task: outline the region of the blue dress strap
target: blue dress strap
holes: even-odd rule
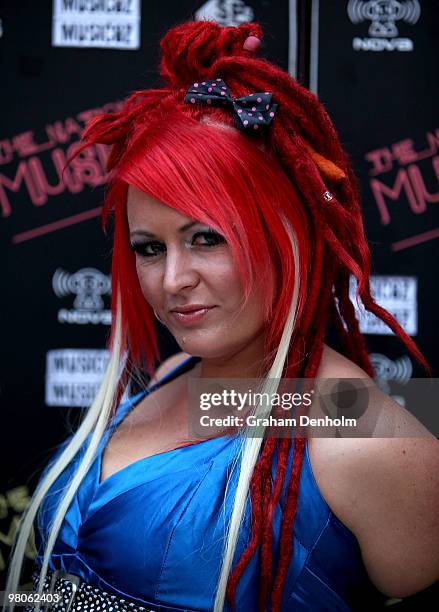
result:
[[[195,363],[201,358],[190,356],[188,358],[178,364],[157,382],[149,386],[134,396],[133,396],[119,406],[113,421],[112,427],[116,427],[131,409],[135,407],[146,395],[148,395],[170,380],[175,377],[190,364],[194,361]]]

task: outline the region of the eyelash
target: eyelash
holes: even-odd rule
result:
[[[133,241],[130,245],[130,247],[134,252],[143,257],[150,258],[154,258],[161,253],[147,253],[146,249],[152,245],[161,245],[164,243],[154,240],[141,242]],[[193,240],[199,236],[209,237],[209,239],[214,239],[214,244],[203,244],[198,246],[210,248],[217,246],[220,244],[225,243],[225,239],[219,234],[212,230],[207,231],[203,231],[197,232],[193,235],[192,240]]]

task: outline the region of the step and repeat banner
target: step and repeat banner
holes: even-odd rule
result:
[[[310,86],[320,98],[337,126],[344,146],[351,158],[360,183],[366,231],[373,257],[371,290],[378,302],[393,314],[423,352],[437,377],[439,373],[438,341],[439,315],[439,294],[437,265],[439,258],[439,128],[438,123],[439,91],[437,85],[439,62],[439,7],[435,0],[390,0],[333,2],[312,0]],[[377,377],[385,391],[390,381],[408,382],[412,377],[425,375],[390,329],[374,316],[366,315],[360,306],[357,311]],[[351,283],[352,297],[355,302],[355,283]]]
[[[108,358],[106,347],[111,320],[110,303],[111,240],[102,233],[100,215],[106,180],[104,169],[108,148],[99,144],[80,155],[61,177],[62,169],[87,121],[98,113],[118,109],[124,97],[133,90],[158,86],[159,40],[172,25],[189,18],[215,20],[226,26],[258,20],[264,29],[263,55],[295,75],[298,25],[296,14],[305,4],[293,1],[222,0],[151,3],[146,0],[59,0],[40,2],[6,0],[0,9],[0,59],[4,96],[0,143],[0,253],[2,265],[0,407],[2,412],[0,506],[0,573],[2,584],[13,535],[40,472],[58,443],[77,422],[81,410],[92,402]],[[436,127],[438,40],[433,37],[438,24],[434,1],[311,1],[311,32],[301,19],[301,41],[308,40],[310,55],[310,84],[332,116],[360,180],[367,232],[373,256],[373,292],[378,302],[392,312],[420,347],[437,373],[439,364],[436,353],[439,300],[436,265],[439,241],[438,187],[439,161],[439,131]],[[378,378],[383,386],[393,379],[403,381],[423,374],[385,325],[361,311],[357,310]],[[171,337],[161,328],[161,348],[164,358],[179,349]],[[31,542],[27,553],[30,568],[35,551]]]
[[[287,0],[274,3],[261,0],[194,1],[153,3],[137,0],[58,0],[41,2],[5,0],[0,9],[0,55],[3,89],[3,108],[0,141],[0,251],[2,265],[0,404],[1,413],[0,554],[0,573],[2,585],[13,535],[39,475],[54,449],[78,420],[81,408],[91,403],[108,360],[106,346],[111,322],[110,301],[111,240],[101,231],[100,216],[106,180],[104,169],[108,148],[99,144],[80,155],[60,178],[62,169],[87,121],[99,112],[117,110],[124,98],[134,89],[158,87],[159,40],[171,26],[188,19],[214,19],[224,26],[259,20],[265,29],[264,54],[288,71],[289,7]],[[179,350],[172,338],[161,328],[161,349],[164,357]],[[28,551],[29,567],[35,552],[31,544]]]

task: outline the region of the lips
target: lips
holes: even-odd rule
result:
[[[200,310],[209,309],[213,307],[213,306],[206,305],[202,304],[192,304],[194,305],[190,305],[179,307],[177,307],[171,310],[171,312],[183,313],[187,313],[194,312]]]
[[[171,315],[176,322],[184,326],[188,326],[195,325],[200,321],[213,310],[216,306],[207,307],[203,306],[195,309],[187,310],[184,312],[180,310],[175,310],[171,311]]]

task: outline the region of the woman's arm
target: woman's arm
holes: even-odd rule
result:
[[[406,597],[422,590],[439,579],[439,441],[421,425],[415,434],[412,420],[407,418],[407,412],[392,400],[388,399],[385,406],[397,431],[398,437],[378,438],[310,439],[309,450],[315,476],[321,492],[333,512],[357,537],[368,574],[379,590],[390,597]],[[362,377],[360,369],[338,353],[331,367],[331,355],[327,351],[320,377]]]

